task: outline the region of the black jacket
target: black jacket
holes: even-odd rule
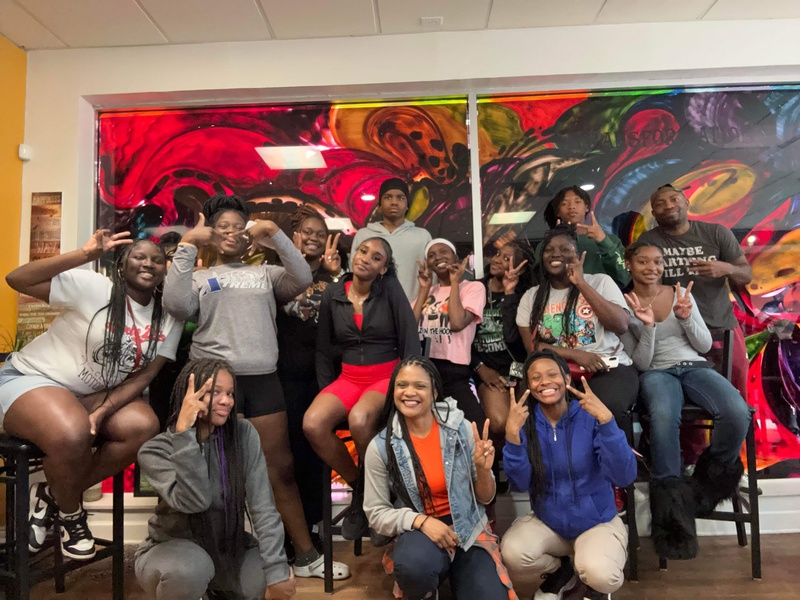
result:
[[[373,282],[370,295],[363,304],[363,322],[360,330],[356,327],[353,317],[353,306],[346,296],[344,285],[353,278],[351,273],[338,282],[328,285],[322,297],[319,316],[316,355],[317,378],[321,390],[335,380],[337,371],[334,357],[340,354],[342,362],[351,365],[374,365],[421,354],[421,345],[412,309],[406,295],[395,276],[385,276]]]

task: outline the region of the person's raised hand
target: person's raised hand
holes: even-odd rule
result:
[[[432,283],[432,277],[426,263],[422,262],[417,259],[418,273],[418,282],[421,289],[426,291],[430,290]]]
[[[216,238],[217,234],[212,227],[208,226],[204,214],[200,212],[196,226],[184,234],[181,240],[182,243],[190,244],[200,248],[210,245]]]
[[[586,256],[586,251],[584,251],[578,260],[571,262],[566,265],[567,273],[569,279],[572,284],[577,286],[584,281],[584,273],[583,269]]]
[[[591,224],[579,223],[575,225],[578,234],[583,234],[598,243],[605,239],[606,234],[598,222],[593,211],[590,211]]]
[[[334,236],[329,234],[327,239],[324,253],[321,260],[323,267],[332,275],[338,275],[341,271],[341,257],[338,251],[338,245],[341,233],[338,233]]]
[[[187,387],[175,427],[175,432],[180,433],[193,427],[198,419],[202,419],[207,413],[211,398],[210,394],[213,378],[208,378],[204,384],[195,392],[195,375],[190,373]]]
[[[689,318],[693,307],[690,294],[694,281],[690,281],[682,295],[681,291],[681,287],[680,283],[677,283],[675,293],[677,298],[673,306],[673,312],[678,320],[684,320]]]
[[[580,405],[583,409],[597,420],[600,424],[604,424],[614,419],[611,412],[593,392],[590,387],[585,377],[581,377],[581,381],[584,389],[584,393],[567,384],[567,389],[571,391],[579,400]]]
[[[636,293],[632,291],[629,293],[624,295],[626,302],[636,317],[647,327],[653,327],[655,322],[654,313],[651,305],[643,306]]]
[[[513,294],[519,282],[520,275],[523,269],[528,262],[526,259],[519,263],[515,268],[514,263],[513,255],[510,259],[508,268],[505,270],[502,282],[505,295]]]
[[[110,229],[98,229],[85,243],[81,249],[86,256],[88,260],[96,260],[102,257],[105,253],[118,247],[124,245],[132,244],[133,240],[129,239],[131,234],[129,231],[120,232],[112,235]]]
[[[495,456],[495,449],[492,442],[489,438],[489,428],[490,422],[488,418],[485,421],[482,435],[479,434],[476,423],[472,422],[472,427],[475,444],[473,459],[475,465],[477,469],[486,471],[491,470]]]
[[[520,444],[520,439],[519,432],[523,427],[529,416],[530,410],[527,404],[527,400],[530,394],[530,390],[526,390],[519,400],[520,401],[516,401],[514,388],[509,388],[510,402],[509,413],[506,422],[506,439],[513,443]]]
[[[469,262],[470,257],[469,256],[459,263],[457,262],[449,267],[451,280],[450,281],[451,286],[458,286],[462,279],[467,269]]]

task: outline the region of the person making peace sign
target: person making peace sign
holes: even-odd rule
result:
[[[391,559],[396,580],[395,596],[413,600],[435,597],[440,583],[449,575],[456,600],[516,600],[508,575],[500,560],[497,538],[488,528],[484,508],[495,496],[495,482],[491,470],[496,451],[489,437],[489,422],[485,419],[481,436],[475,423],[469,424],[452,398],[445,398],[441,378],[430,359],[413,357],[403,360],[394,370],[387,394],[384,428],[371,442],[365,456],[366,483],[364,507],[376,543],[378,535],[395,539]]]
[[[734,492],[744,471],[739,453],[750,423],[748,407],[738,391],[701,356],[711,348],[712,337],[691,294],[692,282],[683,291],[679,282],[675,289],[661,284],[664,265],[662,249],[648,242],[635,242],[625,251],[626,265],[632,274],[634,286],[626,300],[634,314],[629,331],[623,338],[627,350],[631,353],[635,366],[643,372],[640,377],[640,396],[645,409],[650,414],[650,438],[653,468],[650,499],[653,518],[652,538],[660,556],[670,559],[686,559],[696,557],[697,545],[694,517],[709,514],[719,502]],[[713,415],[714,423],[711,445],[698,459],[692,479],[684,479],[680,443],[680,414],[686,399]]]
[[[513,490],[528,491],[533,512],[516,520],[502,540],[502,556],[517,590],[526,597],[541,580],[541,586],[535,598],[556,597],[578,585],[577,577],[588,587],[582,597],[589,599],[607,598],[622,585],[627,552],[627,531],[616,510],[612,485],[624,488],[635,479],[637,472],[635,456],[608,409],[582,378],[584,393],[570,386],[569,367],[564,359],[549,349],[529,355],[524,366],[526,391],[517,402],[512,388],[503,455],[505,470]],[[568,391],[579,399],[572,402]],[[527,403],[529,397],[534,401],[531,408]],[[574,568],[569,558],[573,554]]]

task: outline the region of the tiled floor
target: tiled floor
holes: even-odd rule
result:
[[[701,538],[701,555],[693,561],[671,562],[667,572],[660,572],[648,539],[643,539],[640,560],[640,582],[628,582],[614,596],[614,600],[656,600],[733,599],[796,600],[800,595],[800,570],[797,565],[800,554],[800,533],[763,536],[763,581],[755,582],[750,579],[750,549],[737,547],[735,537]],[[365,554],[358,558],[351,556],[352,544],[336,543],[335,557],[350,564],[353,575],[349,580],[337,583],[334,598],[341,600],[391,600],[391,580],[383,574],[380,562],[381,553],[365,541]],[[56,596],[51,582],[39,584],[34,591],[33,600],[90,600],[110,598],[110,559],[69,575],[66,594]],[[134,578],[132,560],[133,546],[126,550],[125,600],[146,600]],[[297,600],[329,598],[323,593],[321,580],[299,581]],[[443,594],[440,600],[452,600]]]

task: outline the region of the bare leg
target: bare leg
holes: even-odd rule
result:
[[[355,443],[359,456],[363,458],[370,442],[377,433],[378,421],[385,403],[386,394],[376,391],[370,391],[363,394],[348,416],[349,429]]]
[[[313,548],[304,514],[299,491],[294,476],[294,464],[289,442],[287,416],[285,410],[277,413],[251,418],[250,421],[258,432],[267,464],[269,477],[275,498],[275,503],[285,526],[298,554],[306,552]]]
[[[317,396],[305,413],[303,423],[303,431],[318,456],[352,486],[356,484],[358,477],[358,470],[349,453],[344,443],[334,432],[335,428],[347,417],[347,411],[339,398],[332,394],[324,393]]]
[[[100,433],[103,443],[93,455],[85,489],[117,473],[134,462],[141,445],[159,433],[159,420],[148,404],[141,400],[135,400],[122,407],[100,424]]]
[[[490,387],[485,384],[481,384],[478,388],[478,393],[482,406],[487,418],[490,420],[490,432],[495,436],[504,436],[506,423],[508,416],[510,404],[510,395],[508,391],[500,392]],[[481,425],[478,429],[482,429]]]
[[[6,432],[25,439],[37,445],[45,454],[44,471],[53,496],[60,509],[67,514],[80,509],[82,492],[88,487],[86,480],[92,460],[92,441],[88,413],[78,399],[65,389],[58,387],[41,387],[22,394],[11,406],[4,417],[3,426]]]

